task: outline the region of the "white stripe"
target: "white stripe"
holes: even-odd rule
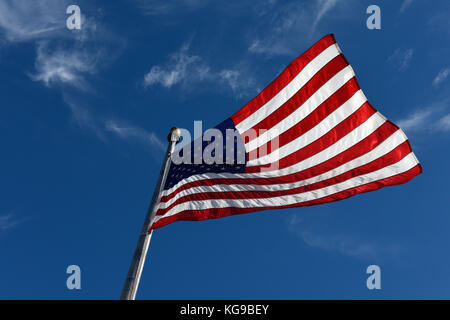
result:
[[[338,46],[334,44],[326,49],[310,62],[298,73],[296,77],[292,80],[270,100],[264,105],[238,124],[236,127],[240,132],[244,132],[252,127],[277,109],[287,101],[298,91],[318,72],[329,62],[334,58],[340,54]]]
[[[258,158],[249,160],[247,166],[263,165],[273,163],[306,146],[312,143],[330,131],[336,126],[343,121],[361,107],[367,100],[361,90],[359,90],[348,100],[314,127],[300,136],[270,153]]]
[[[172,193],[181,186],[194,181],[206,179],[218,179],[222,178],[226,179],[235,178],[247,179],[252,178],[267,178],[283,176],[307,169],[319,164],[331,158],[353,146],[368,136],[379,128],[386,120],[377,112],[357,128],[329,147],[310,157],[289,167],[274,171],[254,173],[210,173],[194,175],[180,181],[174,186],[162,192],[162,196],[166,196]]]
[[[186,210],[201,210],[215,208],[237,207],[238,208],[257,208],[264,207],[281,206],[306,202],[311,200],[315,200],[352,188],[390,177],[407,171],[414,167],[418,164],[414,155],[411,153],[398,162],[392,165],[370,173],[365,175],[357,176],[340,183],[319,189],[293,195],[288,195],[270,198],[244,199],[209,199],[201,201],[194,201],[182,203],[174,207],[166,214],[162,216],[157,216],[154,221],[155,222],[162,218],[171,216]]]
[[[352,78],[355,76],[354,72],[350,65],[340,71],[313,94],[300,106],[294,111],[281,121],[263,133],[257,138],[250,141],[245,144],[246,151],[249,152],[263,145],[275,137],[281,134],[289,129],[305,118],[311,113],[333,94]],[[239,130],[241,134],[244,133]]]
[[[176,194],[177,195],[166,202],[160,202],[158,205],[158,209],[163,209],[168,207],[174,203],[177,199],[187,195],[209,192],[231,192],[254,191],[279,191],[292,189],[312,184],[335,177],[341,174],[369,163],[384,156],[393,150],[405,141],[408,140],[400,130],[397,131],[377,146],[377,147],[361,156],[317,176],[300,181],[280,184],[265,185],[249,184],[234,184],[230,185],[224,184],[218,184],[210,186],[205,186],[193,187],[182,191]]]

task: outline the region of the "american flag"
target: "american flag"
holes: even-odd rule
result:
[[[354,72],[343,55],[333,35],[327,35],[296,59],[271,83],[260,93],[236,113],[216,127],[225,136],[229,129],[237,132],[230,145],[223,142],[224,158],[227,148],[233,148],[232,154],[235,158],[233,163],[184,163],[171,165],[157,208],[151,229],[156,229],[178,220],[203,220],[263,210],[308,206],[335,201],[387,186],[405,183],[422,172],[422,168],[412,150],[409,142],[402,130],[383,116],[370,104],[358,85]],[[203,151],[211,144],[201,140],[200,144],[193,142],[187,146]]]

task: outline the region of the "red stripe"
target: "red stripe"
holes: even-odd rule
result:
[[[348,62],[343,55],[339,55],[329,62],[318,72],[298,91],[287,101],[265,118],[241,135],[244,136],[251,136],[250,141],[260,135],[259,129],[269,129],[284,119],[301,106],[316,92],[326,83],[339,72],[348,66]],[[248,132],[251,130],[256,130],[256,135],[252,135]]]
[[[158,210],[158,215],[164,215],[175,206],[185,202],[194,201],[199,201],[211,199],[244,199],[267,198],[277,197],[285,195],[289,195],[298,194],[327,187],[347,180],[351,178],[369,173],[391,165],[399,161],[411,152],[408,142],[405,141],[390,152],[375,160],[331,178],[308,185],[285,190],[269,191],[263,191],[215,192],[205,192],[187,195],[179,198],[169,206],[167,208]]]
[[[233,215],[260,211],[264,210],[275,209],[299,207],[310,206],[325,203],[337,201],[348,198],[357,194],[376,190],[388,186],[402,184],[407,182],[422,172],[422,168],[420,164],[407,171],[397,175],[345,190],[329,196],[305,202],[282,206],[275,206],[259,208],[237,208],[233,207],[208,209],[202,210],[186,210],[175,215],[160,219],[153,225],[149,231],[162,227],[172,222],[181,220],[190,221],[197,221],[218,218]]]
[[[328,116],[353,96],[360,88],[355,78],[352,78],[343,86],[339,89],[318,107],[306,117],[295,125],[278,136],[278,142],[275,144],[276,138],[259,147],[258,149],[262,149],[267,154],[277,149],[294,140],[310,130],[317,125]],[[256,150],[250,152],[247,154],[256,153]],[[251,159],[250,154],[248,159]]]
[[[306,146],[290,154],[279,160],[277,168],[280,169],[288,167],[314,155],[327,148],[341,139],[363,123],[373,115],[376,111],[370,104],[369,102],[365,102],[361,107],[327,133],[318,139]],[[266,164],[268,165],[250,166],[246,166],[246,172],[251,173],[261,172],[262,168],[269,168],[272,164]]]
[[[336,43],[335,36],[331,34],[324,37],[320,40],[304,53],[294,60],[281,74],[260,93],[232,116],[230,116],[235,126],[264,105],[269,101],[280,91],[309,63],[330,46]]]
[[[229,178],[225,179],[221,178],[199,180],[190,182],[181,186],[170,194],[161,198],[160,202],[166,202],[173,198],[180,192],[193,187],[204,186],[210,186],[218,184],[257,184],[255,185],[290,183],[307,179],[321,174],[359,157],[364,154],[369,152],[375,148],[395,132],[399,129],[390,122],[386,122],[371,134],[353,146],[339,154],[317,165],[299,172],[283,176],[267,178],[253,178],[249,179],[237,178]]]

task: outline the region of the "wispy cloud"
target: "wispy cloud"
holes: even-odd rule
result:
[[[152,67],[150,71],[145,75],[144,82],[145,86],[151,86],[157,84],[159,84],[167,88],[170,88],[175,85],[181,83],[185,84],[191,80],[198,81],[202,81],[208,76],[209,68],[199,56],[190,54],[189,51],[190,43],[184,43],[180,50],[170,55],[168,63],[166,65],[162,66],[157,65]]]
[[[25,219],[21,219],[16,217],[14,214],[10,213],[8,214],[0,215],[0,230],[4,231],[5,230],[10,229],[20,224],[25,221]]]
[[[261,27],[257,27],[255,33],[250,36],[251,40],[248,48],[249,52],[270,56],[281,55],[290,55],[295,51],[297,46],[308,38],[308,35],[311,31],[310,27],[313,23],[311,12],[311,5],[306,6],[290,3],[279,7],[275,10],[267,12],[264,18],[265,22]]]
[[[99,118],[94,115],[90,108],[88,108],[85,104],[81,102],[76,98],[66,93],[63,96],[64,101],[70,110],[71,112],[73,122],[80,128],[84,130],[88,131],[94,134],[99,139],[104,142],[108,141],[105,133],[104,126],[102,122]]]
[[[414,53],[414,49],[410,48],[408,49],[396,49],[392,55],[386,60],[391,63],[400,71],[406,71],[409,66],[412,60]]]
[[[313,29],[317,29],[316,28],[318,24],[327,13],[336,6],[336,4],[341,0],[318,0],[318,1],[317,5],[319,9],[318,8],[317,13],[312,26]]]
[[[83,22],[81,31],[69,32],[73,36],[69,39],[63,38],[37,41],[37,45],[35,65],[35,72],[30,74],[31,79],[35,81],[42,81],[46,86],[59,85],[67,85],[84,90],[90,90],[89,82],[85,79],[93,75],[116,59],[118,55],[122,52],[125,42],[120,36],[112,35],[110,31],[104,26],[91,17],[83,16]]]
[[[47,41],[38,43],[37,54],[35,65],[36,71],[34,74],[30,74],[31,79],[35,81],[42,81],[48,86],[55,84],[70,84],[81,89],[86,88],[86,83],[84,79],[84,74],[94,74],[96,71],[98,57],[88,50],[81,48],[74,48],[70,50],[59,48],[51,48]]]
[[[95,74],[99,66],[113,60],[121,50],[121,38],[116,35],[112,36],[110,31],[97,22],[93,17],[83,14],[81,30],[67,30],[66,25],[66,8],[71,3],[67,0],[42,0],[38,1],[16,0],[1,0],[0,5],[0,32],[5,43],[22,42],[36,43],[36,49],[35,72],[27,72],[32,80],[43,82],[46,86],[59,85],[70,85],[82,89],[87,89],[87,83],[84,76]],[[104,54],[107,49],[109,54]],[[110,47],[115,47],[112,51]]]
[[[146,131],[145,129],[138,127],[122,121],[114,120],[110,119],[105,121],[105,130],[112,133],[124,140],[131,141],[135,141],[143,143],[149,146],[154,147],[160,150],[165,150],[167,144],[162,141],[155,133]]]
[[[427,132],[431,133],[436,132],[445,132],[450,131],[450,116],[449,112],[450,98],[444,98],[446,99],[439,100],[429,105],[416,110],[406,117],[394,122],[402,129],[408,133],[423,132],[421,133]]]
[[[427,123],[431,116],[434,112],[435,111],[430,108],[428,109],[423,109],[416,111],[405,118],[398,121],[397,122],[398,126],[404,130],[407,131],[423,130],[427,127]]]
[[[434,78],[433,83],[434,86],[437,86],[447,79],[450,74],[450,68],[445,68],[441,70],[440,71],[436,77]]]
[[[42,0],[38,1],[18,0],[2,0],[0,3],[0,30],[6,40],[14,42],[34,39],[47,38],[56,34],[65,29],[65,11],[68,4],[67,0]]]
[[[235,91],[239,90],[239,86],[241,85],[240,80],[240,72],[236,70],[223,70],[219,73],[219,77],[225,81],[226,81],[233,91]]]
[[[191,11],[207,6],[209,3],[203,0],[167,0],[163,1],[157,0],[134,0],[139,8],[142,9],[145,14],[154,16],[171,14],[175,12],[182,12]]]
[[[441,10],[436,10],[428,19],[427,23],[427,27],[429,28],[428,32],[431,34],[439,34],[442,36],[447,36],[446,38],[447,42],[450,35],[450,19],[448,18],[450,15],[450,10],[448,9],[441,8]],[[438,53],[441,53],[442,49],[445,49],[445,47],[441,47]]]
[[[412,4],[413,0],[403,0],[402,4],[400,8],[400,12],[402,13],[406,11],[410,6]]]
[[[344,255],[356,257],[371,258],[375,258],[378,248],[375,244],[361,242],[347,235],[325,235],[315,234],[311,232],[307,231],[303,231],[299,233],[299,234],[304,242],[309,246],[329,251],[336,251]]]
[[[163,1],[159,0],[133,0],[142,13],[146,15],[150,15],[154,18],[161,17],[165,19],[164,23],[172,24],[180,21],[179,18],[183,19],[191,13],[200,10],[216,11],[230,16],[248,15],[254,13],[260,13],[264,12],[274,4],[278,0],[262,0],[258,1],[248,0],[217,0],[213,1],[197,0],[167,0]]]
[[[246,16],[248,21],[254,18],[256,22],[251,24],[247,27],[243,27],[242,33],[249,39],[247,47],[248,52],[266,56],[289,55],[298,54],[303,45],[323,35],[319,30],[324,24],[325,17],[333,21],[347,19],[353,19],[356,1],[350,0],[326,0],[292,1],[281,2],[276,0],[254,1],[247,0],[235,1],[219,1],[209,2],[197,0],[156,1],[148,0],[136,0],[139,6],[145,9],[144,12],[155,16],[164,16],[177,13],[184,14],[191,11],[204,9],[213,10],[227,16]],[[148,76],[149,83],[163,83],[168,86],[172,84],[179,73],[161,73],[165,69],[155,68]]]
[[[251,40],[248,47],[249,52],[260,54],[267,56],[288,55],[297,54],[302,45],[324,34],[319,32],[320,26],[325,18],[330,16],[334,19],[351,19],[353,10],[353,1],[329,0],[316,0],[307,2],[289,2],[283,4],[279,3],[270,10],[265,10],[263,16],[260,20],[262,25],[257,25],[254,33],[250,35]],[[333,15],[329,14],[333,11]]]
[[[123,120],[106,118],[97,114],[94,108],[88,103],[84,103],[85,99],[70,92],[72,88],[90,91],[89,76],[96,74],[98,70],[114,60],[120,54],[126,42],[119,35],[115,34],[91,16],[83,15],[81,30],[71,31],[66,28],[66,8],[71,3],[67,0],[42,0],[38,1],[16,0],[0,0],[0,34],[5,36],[4,41],[10,42],[27,41],[36,45],[35,71],[27,72],[31,80],[41,82],[49,87],[57,86],[61,90],[64,101],[71,113],[73,122],[80,128],[96,135],[96,137],[105,142],[112,137],[118,137],[128,142],[136,141],[160,150],[165,148],[165,144],[153,133],[133,125]],[[170,86],[183,80],[184,75],[183,65],[189,65],[194,61],[190,61],[188,56],[182,54],[187,47],[174,59],[178,61],[176,68],[181,68],[170,77],[162,80],[165,86]],[[1,222],[11,222],[12,216],[3,216]],[[193,60],[199,59],[193,56]]]
[[[447,114],[438,120],[436,127],[440,130],[445,131],[450,131],[450,114]]]
[[[321,231],[307,223],[302,219],[295,215],[293,215],[288,222],[288,229],[295,234],[308,246],[331,252],[336,252],[343,255],[361,259],[377,259],[384,258],[388,256],[393,257],[399,252],[400,246],[393,244],[380,243],[367,241],[356,235]]]
[[[255,82],[253,78],[247,74],[243,74],[240,70],[232,68],[228,69],[216,69],[212,67],[200,56],[190,53],[190,42],[182,45],[180,49],[170,55],[168,60],[165,64],[152,66],[150,70],[144,77],[144,86],[149,87],[160,85],[166,88],[171,88],[175,86],[179,86],[191,90],[196,84],[206,83],[210,84],[210,88],[214,88],[218,89],[223,88],[223,84],[227,85],[237,97],[249,94],[249,89],[253,86]]]
[[[148,131],[143,128],[137,126],[126,120],[103,116],[94,114],[88,106],[81,102],[75,97],[64,94],[64,100],[71,112],[74,123],[82,129],[95,135],[100,141],[107,143],[113,137],[117,137],[126,142],[133,143],[139,143],[147,147],[149,146],[155,148],[158,154],[166,148],[166,144],[153,132]]]

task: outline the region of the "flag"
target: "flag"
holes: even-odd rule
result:
[[[184,158],[184,162],[175,163],[173,159],[159,201],[151,229],[156,229],[178,220],[203,220],[264,210],[308,206],[340,200],[362,193],[379,189],[383,187],[405,183],[422,172],[422,168],[412,150],[409,142],[402,130],[383,116],[370,104],[360,88],[353,70],[339,48],[333,35],[327,35],[296,59],[271,83],[240,110],[214,128],[215,138],[203,136],[179,150],[178,159]],[[205,152],[217,158],[223,158],[222,162],[212,163],[206,159],[196,160],[194,156]],[[221,134],[223,142],[216,137]]]

